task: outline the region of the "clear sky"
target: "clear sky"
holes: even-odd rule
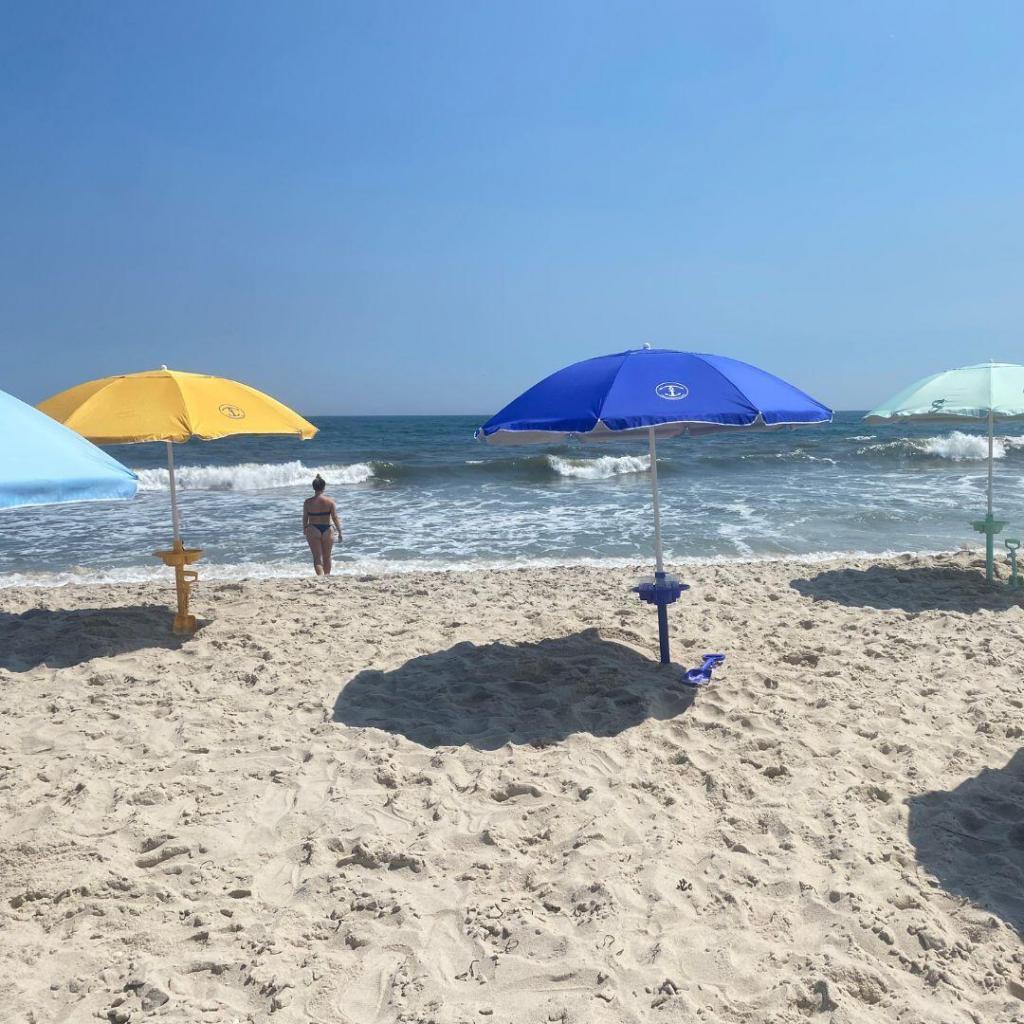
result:
[[[778,373],[838,408],[866,408],[925,372],[992,357],[1024,362],[1024,4],[930,0],[630,2],[284,2],[2,2],[0,114],[4,143],[0,169],[0,387],[32,402],[85,379],[160,365],[229,375],[264,388],[307,413],[492,412],[533,381],[572,360],[649,343],[732,355]]]

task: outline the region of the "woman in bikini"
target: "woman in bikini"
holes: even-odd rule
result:
[[[314,495],[306,500],[303,507],[303,531],[312,553],[316,575],[330,575],[332,566],[331,554],[335,539],[332,532],[332,523],[337,532],[337,540],[342,540],[342,531],[334,500],[324,495],[326,482],[318,473],[312,483]]]

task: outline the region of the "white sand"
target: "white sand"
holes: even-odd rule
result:
[[[655,663],[655,614],[628,592],[634,572],[593,570],[423,575],[386,579],[206,584],[195,609],[209,624],[183,644],[168,636],[167,590],[141,586],[0,592],[0,1013],[2,1021],[522,1022],[1004,1022],[1024,1020],[1024,759],[1022,738],[1024,607],[1006,591],[987,591],[969,556],[853,566],[755,563],[683,571],[693,589],[670,611],[676,656],[686,664],[719,649],[729,656],[713,686],[694,695]]]

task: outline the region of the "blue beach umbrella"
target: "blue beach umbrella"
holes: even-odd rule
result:
[[[657,606],[661,662],[670,663],[666,606],[678,599],[685,586],[664,571],[657,469],[656,439],[687,435],[792,427],[831,422],[832,411],[790,384],[747,363],[721,356],[645,347],[574,363],[539,382],[502,409],[477,431],[477,438],[495,444],[553,443],[569,439],[596,441],[648,439],[654,516],[655,576],[636,588],[642,600]]]
[[[3,441],[0,451],[0,508],[94,500],[130,499],[136,494],[137,482],[136,475],[83,437],[18,399],[0,390],[0,435]]]

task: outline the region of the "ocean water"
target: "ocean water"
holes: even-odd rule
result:
[[[281,438],[237,438],[176,446],[184,539],[204,549],[203,578],[304,575],[310,571],[309,553],[301,530],[301,507],[317,470],[326,478],[344,520],[345,542],[336,549],[337,572],[366,573],[439,568],[632,563],[651,559],[652,531],[649,465],[644,444],[526,446],[491,448],[473,440],[473,430],[487,417],[327,417],[314,419],[321,432],[310,443]],[[829,427],[668,440],[658,445],[664,539],[668,558],[681,561],[946,550],[979,540],[968,523],[984,514],[986,440],[981,430],[867,426],[858,413],[841,413]],[[140,473],[140,495],[131,503],[97,503],[6,511],[0,514],[0,585],[132,580],[166,576],[151,552],[169,544],[169,494],[163,445],[110,447],[111,454]],[[1024,435],[1001,430],[996,446],[996,512],[1024,529]]]

